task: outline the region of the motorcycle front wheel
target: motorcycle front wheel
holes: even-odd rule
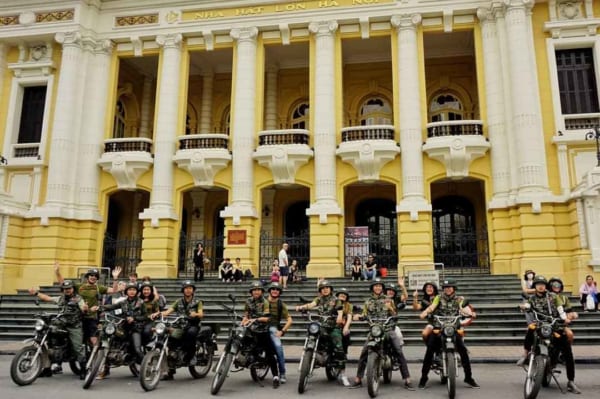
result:
[[[307,386],[311,371],[311,366],[313,359],[314,353],[312,349],[308,349],[304,352],[299,369],[298,393],[300,394],[304,393]]]
[[[384,384],[390,384],[392,379],[392,368],[386,368],[384,369],[383,370],[383,380]]]
[[[202,378],[206,376],[210,370],[212,366],[214,355],[213,351],[208,349],[203,345],[199,344],[197,349],[196,356],[197,361],[195,366],[190,366],[189,371],[193,378],[196,379]]]
[[[528,359],[529,361],[529,365],[524,386],[524,399],[535,399],[537,396],[541,387],[542,381],[544,377],[544,373],[546,368],[547,358],[541,355],[537,355],[532,360],[531,355]]]
[[[41,354],[32,362],[38,350],[37,346],[31,346],[27,346],[21,349],[16,353],[11,362],[11,379],[18,385],[23,386],[31,384],[37,379],[42,369],[42,361]]]
[[[139,374],[140,384],[145,391],[150,391],[156,388],[160,381],[162,368],[161,365],[161,355],[162,351],[159,349],[154,349],[153,351],[147,352],[142,361]]]
[[[371,398],[375,398],[378,394],[378,392],[381,374],[381,359],[378,353],[374,351],[370,351],[368,354],[366,375],[367,377],[367,385],[368,393]]]
[[[221,356],[218,364],[217,365],[216,372],[211,385],[211,394],[216,395],[219,391],[223,384],[228,374],[231,364],[233,360],[233,354],[228,352],[224,352]]]
[[[452,351],[448,351],[444,353],[446,366],[446,382],[448,393],[449,399],[454,399],[456,392],[456,371],[457,373],[456,365],[457,367],[456,360],[456,354]]]
[[[92,384],[95,379],[98,372],[102,364],[105,359],[105,350],[100,349],[92,353],[91,357],[87,363],[87,368],[85,376],[83,385],[83,389],[88,389]]]
[[[81,374],[81,370],[79,362],[73,359],[69,361],[69,365],[70,369],[74,375],[78,376]]]

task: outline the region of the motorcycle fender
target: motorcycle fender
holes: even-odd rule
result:
[[[548,356],[549,354],[548,347],[544,345],[540,345],[539,348],[539,354],[544,356]]]
[[[240,344],[236,342],[233,342],[230,347],[229,352],[230,353],[234,355],[235,355],[239,352],[240,346]]]
[[[446,349],[453,350],[455,349],[455,345],[454,342],[447,342],[445,346],[446,346]]]
[[[308,341],[306,343],[306,349],[316,349],[316,341],[313,339],[308,339]]]
[[[22,341],[22,343],[26,345],[29,344],[33,344],[35,346],[39,346],[39,343],[33,338],[28,338]]]

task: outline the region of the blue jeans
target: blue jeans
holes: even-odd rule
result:
[[[278,366],[279,370],[279,375],[281,376],[286,374],[285,361],[284,353],[283,348],[280,337],[276,336],[276,332],[279,330],[274,326],[270,326],[269,329],[270,337],[274,347],[276,353]]]
[[[372,280],[376,277],[376,273],[375,269],[369,271],[365,269],[363,273],[364,279],[367,280]]]

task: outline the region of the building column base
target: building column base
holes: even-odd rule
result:
[[[146,219],[144,222],[141,259],[143,261],[137,266],[136,271],[140,277],[147,275],[153,278],[173,278],[177,277],[178,233],[176,220],[163,219],[158,227],[153,227],[151,219]]]
[[[310,261],[306,268],[307,277],[342,277],[345,275],[343,261],[344,250],[343,245],[344,242],[343,225],[344,218],[340,215],[335,215],[331,214],[327,215],[327,223],[322,225],[319,214],[310,215],[310,252],[311,254]]]

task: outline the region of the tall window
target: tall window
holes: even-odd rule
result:
[[[18,139],[18,143],[39,143],[41,139],[42,128],[47,87],[45,86],[24,87],[22,106]]]
[[[580,49],[556,50],[556,57],[562,114],[569,114],[592,113],[600,112],[598,98],[594,66],[594,58],[592,48],[582,48]]]
[[[309,105],[306,103],[302,103],[295,107],[292,113],[291,124],[291,129],[307,129],[308,124],[309,120]]]
[[[392,124],[393,113],[389,103],[381,97],[373,97],[364,102],[360,109],[360,122],[361,126],[376,125],[388,125]]]
[[[430,105],[429,110],[430,117],[432,122],[437,122],[457,120],[463,120],[463,106],[460,100],[452,94],[445,93],[435,96]]]
[[[114,138],[121,138],[125,137],[125,130],[126,122],[125,124],[126,116],[124,103],[120,100],[118,100],[116,106],[115,116],[114,120],[113,135]]]

